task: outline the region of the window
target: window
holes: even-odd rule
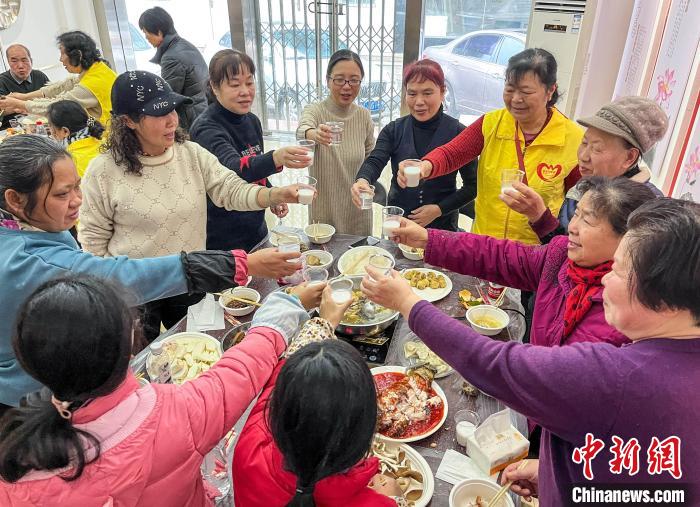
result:
[[[468,57],[486,61],[492,61],[500,38],[499,35],[484,34],[486,35],[481,35],[475,36],[469,39],[469,42],[463,54]]]
[[[143,35],[132,23],[129,23],[129,29],[132,42],[133,49],[136,51],[150,50],[152,48]]]
[[[499,52],[497,62],[500,65],[507,66],[509,59],[514,55],[524,50],[524,43],[520,40],[510,37],[504,37]]]
[[[470,39],[471,38],[465,38],[464,40],[456,44],[453,49],[453,53],[457,55],[465,55],[466,48],[469,43]]]

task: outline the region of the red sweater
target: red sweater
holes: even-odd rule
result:
[[[285,506],[294,496],[297,476],[283,469],[283,456],[275,444],[265,419],[265,409],[284,361],[278,365],[252,410],[235,448],[233,464],[233,486],[236,505],[248,507],[270,507]],[[375,457],[360,462],[346,473],[325,478],[316,484],[314,499],[317,507],[396,507],[395,501],[370,489],[367,485],[375,474],[379,472],[379,462]]]

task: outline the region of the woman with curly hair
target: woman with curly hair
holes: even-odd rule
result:
[[[134,258],[157,257],[181,252],[204,249],[206,241],[207,197],[215,204],[228,210],[253,211],[288,203],[296,203],[298,199],[297,185],[270,188],[247,183],[220,163],[215,156],[197,144],[187,141],[179,128],[176,108],[192,100],[187,97],[174,93],[166,81],[156,75],[143,71],[129,71],[118,76],[112,91],[112,117],[111,128],[104,147],[104,153],[90,163],[82,184],[84,204],[80,214],[79,240],[85,250],[100,256],[127,255]],[[151,303],[145,307],[145,335],[150,341],[159,334],[160,322],[169,328],[186,315],[188,306],[201,299],[202,294],[191,296],[178,296]],[[301,268],[299,263],[287,263],[284,254],[267,251],[266,261],[276,265],[288,275]]]
[[[90,116],[99,120],[103,125],[107,125],[111,109],[110,92],[117,74],[108,66],[94,40],[82,31],[70,31],[57,36],[58,47],[60,51],[60,61],[71,76],[60,82],[48,84],[40,89],[26,94],[12,93],[0,101],[0,109],[17,113],[46,114],[49,106],[53,103],[63,99],[75,101],[85,108]]]

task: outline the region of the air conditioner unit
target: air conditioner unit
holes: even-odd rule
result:
[[[558,65],[558,76],[559,92],[563,95],[557,107],[565,114],[572,117],[584,68],[585,57],[590,38],[593,15],[598,0],[535,0],[532,4],[532,8],[526,43],[527,47],[542,48],[552,53],[556,58]]]

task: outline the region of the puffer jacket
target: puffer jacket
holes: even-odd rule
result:
[[[193,99],[193,104],[184,104],[177,108],[180,126],[187,132],[197,116],[207,108],[207,103],[205,91],[205,84],[208,78],[208,66],[198,49],[188,41],[175,34],[165,36],[154,57],[151,62],[161,66],[161,75],[168,83],[175,92]]]
[[[4,507],[21,507],[59,505],[63,507],[178,507],[203,507],[213,505],[213,489],[203,481],[200,470],[204,457],[230,430],[265,384],[286,345],[282,333],[265,325],[251,329],[242,343],[228,350],[212,368],[198,378],[180,386],[152,384],[140,388],[132,372],[114,392],[95,400],[73,414],[74,425],[96,436],[101,443],[101,453],[98,459],[86,467],[79,479],[68,482],[59,477],[60,470],[31,472],[15,483],[0,482],[0,504]]]

